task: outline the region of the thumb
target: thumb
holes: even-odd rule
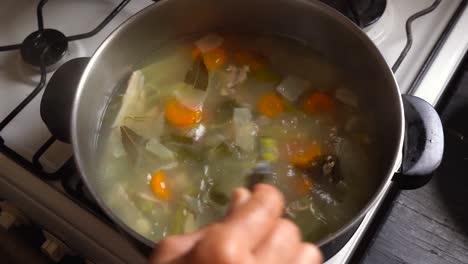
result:
[[[238,188],[234,190],[232,195],[231,204],[227,214],[227,216],[229,215],[238,208],[250,200],[251,195],[250,191],[244,188]]]

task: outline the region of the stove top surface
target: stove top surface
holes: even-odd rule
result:
[[[49,1],[43,8],[43,22],[37,20],[35,5],[26,0],[5,0],[0,3],[0,41],[0,46],[21,43],[36,30],[42,22],[44,28],[58,30],[63,36],[51,31],[51,38],[72,37],[65,52],[60,45],[55,50],[54,56],[45,76],[49,78],[60,63],[77,57],[91,56],[101,42],[123,21],[152,2],[148,0],[131,1],[94,36],[81,39],[83,33],[90,31],[102,22],[105,17],[113,12],[122,2],[118,0],[80,0]],[[73,202],[79,204],[80,208],[91,208],[93,213],[98,212],[90,199],[74,200],[75,196],[88,197],[79,179],[73,171],[71,161],[72,151],[70,145],[54,140],[42,121],[38,111],[42,93],[41,91],[10,123],[0,122],[0,134],[6,147],[24,158],[24,162],[33,161],[32,166],[40,171],[45,171],[44,177],[62,177],[61,182],[55,181],[47,182],[56,192],[70,194]],[[349,6],[349,1],[324,1],[341,11],[356,23],[360,25],[377,46],[390,66],[394,66],[406,46],[405,24],[410,16],[440,1],[424,0],[394,0],[368,1],[360,0]],[[412,26],[412,46],[404,57],[396,72],[396,77],[402,93],[409,91],[413,80],[461,1],[462,0],[441,1],[433,11],[417,20]],[[41,77],[37,65],[37,54],[26,54],[17,50],[0,52],[0,121],[8,116],[40,83]],[[359,236],[354,236],[348,245],[327,263],[346,263],[359,240]],[[38,150],[45,145],[43,156],[38,154]],[[364,222],[372,220],[370,215]],[[24,56],[31,58],[25,62]],[[59,176],[54,172],[59,170]],[[361,232],[366,228],[361,226]]]
[[[345,0],[319,0],[322,2],[334,8],[346,16],[350,19],[357,25],[362,28],[368,27],[375,23],[381,18],[385,11],[387,4],[387,0],[351,0],[353,1]]]

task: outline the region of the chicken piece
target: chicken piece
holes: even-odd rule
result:
[[[235,87],[241,84],[247,80],[248,73],[250,72],[249,66],[238,67],[233,65],[229,65],[226,70],[229,74],[228,75],[228,79],[226,87],[221,90],[221,95],[226,96],[234,93],[235,91]]]

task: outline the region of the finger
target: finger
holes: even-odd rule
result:
[[[232,199],[229,211],[228,211],[227,215],[229,215],[238,208],[245,203],[250,199],[251,195],[250,191],[244,188],[238,188],[234,190],[232,195]]]
[[[180,257],[188,253],[203,236],[206,230],[202,229],[196,232],[182,235],[167,237],[169,238],[164,239],[158,243],[150,258],[150,263],[159,264],[167,263],[171,262]]]
[[[292,222],[288,220],[284,219],[279,219],[276,225],[269,236],[264,240],[254,252],[254,256],[258,263],[288,263],[294,256],[296,254],[301,243],[301,235],[299,230],[297,226]]]
[[[225,227],[226,231],[240,241],[244,241],[247,247],[252,250],[256,247],[258,243],[266,237],[274,226],[281,215],[283,210],[284,204],[283,196],[277,189],[272,186],[263,184],[259,184],[254,187],[254,189],[249,200],[243,204],[235,208],[225,219],[222,223]]]
[[[255,264],[253,257],[249,249],[245,247],[244,242],[246,238],[240,238],[234,230],[228,228],[222,223],[217,223],[211,225],[206,228],[206,232],[203,238],[196,244],[194,249],[184,256],[181,260],[175,263],[187,263],[200,264],[211,263],[234,264],[240,263],[247,264]]]
[[[319,264],[323,263],[323,258],[322,254],[318,248],[314,245],[307,243],[302,243],[299,248],[292,262],[289,263],[296,264]]]

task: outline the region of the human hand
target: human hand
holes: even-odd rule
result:
[[[176,264],[189,263],[198,264],[213,263],[218,264],[245,263],[249,264],[258,263],[265,263],[272,264],[277,263],[300,264],[304,263],[311,264],[322,263],[323,259],[321,254],[317,247],[311,244],[302,242],[300,231],[294,223],[281,217],[284,205],[284,201],[280,192],[271,186],[263,184],[257,184],[252,193],[245,189],[238,189],[234,191],[230,209],[223,221],[213,224],[193,233],[169,237],[161,241],[153,253],[150,260],[150,264]]]

